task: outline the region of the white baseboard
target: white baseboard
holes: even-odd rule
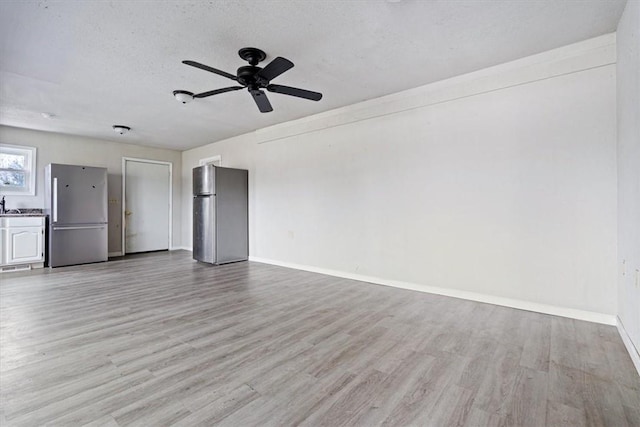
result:
[[[169,249],[170,251],[179,250],[185,250],[189,251],[193,250],[189,247],[186,247],[174,246]],[[110,257],[116,257],[123,256],[121,251],[116,251],[118,252],[109,252],[108,255]]]
[[[637,348],[634,345],[625,329],[623,324],[620,318],[616,316],[616,325],[619,333],[626,348],[639,375],[640,375],[640,355]]]
[[[447,296],[508,307],[581,320],[610,325],[617,325],[616,316],[607,314],[550,305],[466,291],[418,284],[349,273],[310,266],[272,260],[253,256],[249,256],[249,261],[264,263],[300,270],[318,273],[332,276],[399,288]]]

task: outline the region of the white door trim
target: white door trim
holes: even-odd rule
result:
[[[173,249],[172,228],[173,194],[173,180],[172,163],[170,162],[146,159],[127,157],[122,157],[122,189],[121,204],[122,208],[121,215],[121,246],[122,256],[126,255],[126,251],[125,247],[126,241],[125,233],[126,189],[126,161],[132,161],[146,163],[150,163],[168,165],[169,169],[169,218],[168,223],[169,231],[168,229],[169,237],[169,250]]]
[[[220,166],[222,166],[221,163],[221,155],[218,155],[210,157],[206,158],[203,158],[199,160],[199,166],[202,166],[208,164],[213,163],[217,161]]]

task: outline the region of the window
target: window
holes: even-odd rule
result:
[[[0,192],[4,195],[35,195],[36,155],[36,148],[31,147],[0,144]]]

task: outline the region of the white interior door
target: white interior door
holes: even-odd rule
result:
[[[124,225],[125,253],[134,253],[169,249],[170,223],[170,207],[171,175],[170,164],[137,160],[124,159],[124,201]]]

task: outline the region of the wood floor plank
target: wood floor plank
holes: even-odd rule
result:
[[[594,425],[631,426],[640,425],[640,379],[614,327],[371,284],[252,262],[236,263],[213,267],[194,262],[186,251],[176,251],[123,257],[106,263],[3,274],[0,286],[0,426],[165,425],[289,426],[299,425],[490,426]]]
[[[524,367],[544,372],[548,372],[549,368],[550,352],[551,340],[550,329],[551,319],[547,317],[539,321],[528,322],[527,327],[527,335],[524,342],[523,351],[520,360],[520,365]]]
[[[267,426],[277,426],[282,425],[277,420],[279,415],[291,410],[291,402],[294,397],[305,392],[317,382],[317,379],[309,375],[302,373],[295,373],[287,372],[286,377],[288,385],[286,388],[279,388],[259,395],[256,399],[248,403],[241,408],[224,418],[220,425],[233,427],[238,426],[254,426],[258,427]]]
[[[55,424],[56,419],[60,418],[79,409],[89,405],[110,395],[121,393],[136,385],[149,380],[150,372],[141,371],[136,373],[118,378],[102,384],[89,384],[83,391],[71,396],[57,400],[53,402],[47,401],[41,406],[27,413],[21,413],[15,417],[7,418],[11,425],[23,425],[30,426],[51,423]],[[96,414],[97,418],[104,414]]]
[[[552,401],[549,401],[547,406],[546,425],[553,426],[575,427],[586,426],[586,416],[583,410]]]
[[[112,416],[108,415],[106,415],[102,417],[91,422],[84,424],[83,427],[119,427],[119,424],[114,420]]]
[[[259,397],[260,395],[248,386],[243,384],[228,394],[213,401],[198,411],[184,418],[173,425],[186,427],[203,426],[210,426],[220,422],[233,413]]]
[[[348,388],[336,402],[320,411],[316,412],[317,416],[312,416],[304,420],[300,425],[305,426],[327,425],[328,426],[348,425],[352,424],[352,419],[359,416],[370,408],[372,402],[384,381],[388,375],[373,369],[360,375]]]
[[[481,426],[490,427],[501,427],[508,426],[506,422],[505,417],[498,415],[500,414],[491,413],[481,410],[474,406],[471,409],[468,415],[464,425],[466,427],[477,427]]]
[[[350,372],[334,371],[329,375],[321,379],[313,378],[317,381],[308,387],[308,393],[301,393],[294,396],[288,402],[286,409],[275,414],[268,420],[263,420],[270,422],[277,426],[296,426],[301,424],[321,411],[322,409],[331,405],[354,383],[358,376]]]
[[[497,348],[494,357],[487,366],[487,372],[478,390],[476,397],[475,406],[489,413],[497,413],[501,415],[506,416],[510,406],[515,396],[516,386],[520,370],[519,363],[521,353],[514,348],[501,345]]]
[[[474,391],[454,385],[446,388],[438,399],[433,408],[429,413],[424,416],[419,417],[421,420],[420,424],[428,426],[463,426],[468,418],[473,407],[474,397]]]
[[[506,416],[507,423],[511,425],[516,425],[524,427],[535,427],[546,424],[548,377],[547,373],[532,369],[526,368],[519,368],[515,384],[514,395],[510,402],[510,406],[507,411]]]
[[[383,425],[396,426],[415,424],[421,425],[427,421],[436,404],[447,387],[455,386],[467,362],[464,357],[446,353],[437,354],[432,365],[421,375],[417,379],[403,396],[388,417],[384,419]]]
[[[619,392],[611,381],[605,380],[587,373],[586,372],[582,378],[582,394],[587,422],[590,425],[615,426],[627,426],[625,411],[619,396]]]
[[[629,426],[640,426],[640,405],[631,406],[623,405],[623,408],[627,422]]]

